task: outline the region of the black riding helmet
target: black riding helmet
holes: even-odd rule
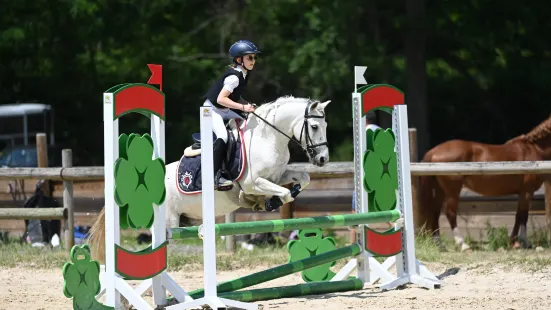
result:
[[[229,50],[229,56],[233,59],[233,63],[238,64],[239,64],[236,60],[236,59],[244,56],[250,54],[260,54],[261,52],[257,47],[255,44],[250,41],[246,40],[240,40],[232,44]],[[243,64],[243,59],[241,59],[241,60]]]
[[[240,40],[232,44],[232,45],[229,50],[229,56],[233,58],[240,57],[241,57],[248,54],[260,54],[261,52],[256,46],[255,44],[247,40]]]

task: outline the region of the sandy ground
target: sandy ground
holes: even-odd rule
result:
[[[522,271],[517,267],[509,267],[482,263],[475,265],[452,267],[457,272],[450,272],[449,268],[439,264],[430,264],[426,265],[437,275],[448,274],[443,279],[443,285],[440,289],[428,290],[411,285],[398,290],[384,292],[371,288],[359,291],[265,301],[257,302],[265,309],[291,309],[295,310],[328,309],[475,309],[551,309],[551,267],[534,272]],[[0,310],[28,309],[53,310],[72,309],[71,301],[62,294],[63,280],[60,270],[38,270],[18,268],[0,270]],[[176,272],[170,273],[184,289],[191,290],[202,286],[202,271],[190,273]],[[259,285],[251,288],[269,287],[302,283],[297,273]],[[219,273],[218,280],[223,281],[266,269],[264,268],[255,268],[250,270],[244,269]]]

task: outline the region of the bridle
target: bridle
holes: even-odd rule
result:
[[[325,115],[322,111],[322,115],[312,115],[308,114],[309,108],[313,103],[320,102],[318,101],[313,101],[309,100],[304,113],[304,119],[299,140],[294,137],[290,137],[275,126],[254,112],[250,112],[280,133],[299,146],[304,151],[308,153],[311,158],[314,158],[317,154],[316,148],[321,146],[328,145],[327,141],[315,144],[314,145],[309,134],[309,128],[307,120],[311,118],[325,118]],[[301,142],[303,133],[305,134],[306,146],[305,148]]]

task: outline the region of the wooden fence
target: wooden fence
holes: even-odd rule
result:
[[[68,251],[74,246],[74,215],[73,192],[73,183],[72,178],[63,178],[63,202],[61,208],[0,208],[0,220],[12,220],[16,219],[31,220],[63,220],[64,224],[64,230],[65,246]],[[21,172],[20,168],[4,168],[0,169],[0,179],[14,180],[29,179],[51,180],[55,179],[51,174],[52,169],[58,169],[62,171],[65,169],[72,169],[72,150],[65,148],[62,152],[62,168],[49,168],[45,167],[35,168],[29,168],[36,170],[36,174],[25,169]],[[37,134],[38,166],[46,166],[48,161],[47,152],[47,144],[45,134]],[[47,196],[50,192],[50,182],[44,182],[44,186]]]
[[[511,161],[509,162],[464,162],[442,163],[411,163],[411,176],[432,175],[503,175],[526,174],[551,174],[551,161]],[[92,166],[90,167],[65,167],[43,168],[12,168],[0,169],[0,179],[46,179],[59,181],[104,180],[104,170],[103,166]],[[322,167],[314,166],[308,163],[293,163],[288,165],[288,168],[296,171],[309,173],[312,178],[343,178],[352,177],[354,173],[352,162],[331,162]]]
[[[71,150],[63,150],[63,167],[37,168],[10,168],[0,169],[0,179],[16,180],[21,179],[43,179],[63,182],[63,211],[56,209],[30,210],[28,211],[0,208],[0,219],[5,218],[13,219],[46,218],[56,219],[63,218],[67,223],[65,233],[65,239],[68,245],[67,249],[71,248],[74,243],[73,236],[74,219],[73,204],[73,181],[99,181],[104,179],[104,170],[102,166],[86,167],[71,167]],[[525,162],[491,162],[447,163],[411,163],[411,176],[432,175],[490,175],[521,174],[551,174],[551,161],[527,161]],[[289,168],[294,170],[308,172],[313,179],[353,178],[353,162],[335,162],[319,168],[307,163],[298,163],[290,164]],[[546,208],[547,220],[551,222],[551,188],[546,184]]]

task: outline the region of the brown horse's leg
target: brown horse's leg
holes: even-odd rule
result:
[[[446,196],[444,201],[444,205],[446,209],[446,215],[450,224],[456,245],[460,246],[462,252],[471,248],[466,244],[457,224],[457,213],[459,201],[460,192],[462,187],[462,179],[458,177],[447,177],[439,179],[439,183],[443,189]]]
[[[524,248],[529,248],[530,246],[527,236],[527,224],[529,212],[533,195],[531,192],[519,193],[519,201],[516,214],[514,227],[511,233],[510,239],[513,245],[513,248],[518,248],[522,246]]]
[[[419,200],[419,207],[420,213],[417,215],[421,216],[422,226],[424,228],[424,232],[430,233],[432,238],[435,243],[441,250],[445,250],[440,238],[439,221],[443,204],[443,192],[437,181],[435,176],[421,176],[419,179],[419,189],[420,193]]]
[[[439,221],[443,205],[444,197],[444,193],[437,183],[435,184],[434,193],[434,201],[431,207],[433,209],[429,216],[432,217],[429,219],[433,235],[433,239],[436,243],[440,250],[446,250],[441,240],[440,235]]]

